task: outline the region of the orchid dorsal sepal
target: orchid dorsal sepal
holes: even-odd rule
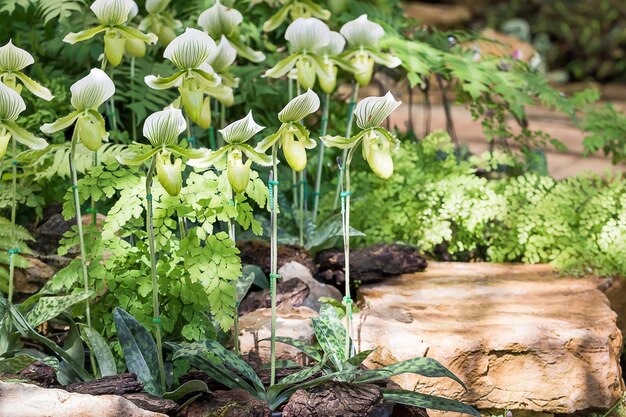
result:
[[[238,27],[243,20],[242,14],[237,10],[231,7],[225,6],[218,0],[210,8],[201,13],[198,19],[198,25],[214,39],[218,39],[226,37],[239,55],[253,62],[261,62],[265,60],[265,56],[261,51],[256,51],[245,45],[241,40]]]
[[[37,150],[46,148],[48,144],[45,140],[37,137],[17,125],[16,121],[21,113],[25,110],[26,106],[24,101],[20,95],[12,89],[0,82],[0,130],[2,133],[2,147],[5,147],[4,142],[8,140],[6,136],[11,136],[18,142],[28,147],[28,148]]]
[[[226,36],[222,35],[216,48],[211,51],[207,59],[207,63],[211,66],[216,73],[221,74],[227,71],[229,67],[233,64],[237,56],[237,50],[232,45]]]
[[[356,120],[357,126],[362,129],[365,129],[377,127],[401,105],[401,101],[396,101],[391,92],[387,92],[386,96],[378,97],[368,97],[360,101],[355,108],[354,113]]]
[[[181,110],[170,106],[165,109],[154,113],[147,117],[144,123],[143,130],[143,136],[146,137],[155,148],[170,145],[178,144],[178,138],[182,132],[186,130],[187,126],[186,122]]]
[[[151,33],[146,34],[137,29],[125,25],[136,8],[136,3],[132,0],[96,0],[90,7],[99,22],[98,26],[81,31],[77,33],[71,33],[65,36],[63,41],[72,44],[90,39],[100,33],[104,32],[105,54],[108,60],[114,66],[119,64],[125,48],[125,41],[130,39],[139,41],[150,44],[155,44],[158,39],[156,35]]]
[[[0,48],[0,78],[4,82],[9,78],[20,81],[31,93],[43,99],[48,101],[52,100],[53,96],[49,90],[27,76],[21,71],[25,68],[33,64],[34,60],[31,54],[25,50],[17,47],[9,39],[8,43]]]
[[[278,114],[278,118],[282,123],[299,122],[307,116],[317,111],[320,106],[320,100],[317,94],[310,89],[309,89],[304,93],[299,95],[292,99]]]
[[[284,5],[264,23],[263,28],[264,32],[271,32],[277,28],[289,17],[293,20],[302,17],[312,17],[327,21],[331,17],[331,12],[325,9],[315,2],[310,0],[288,0],[281,2]]]
[[[219,130],[219,132],[222,136],[225,142],[229,144],[240,144],[248,141],[255,135],[265,128],[254,121],[252,111],[250,111],[244,118],[230,124],[224,128]]]

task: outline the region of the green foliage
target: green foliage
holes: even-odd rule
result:
[[[600,150],[606,155],[611,156],[613,164],[617,164],[626,160],[626,115],[609,104],[605,104],[586,113],[583,122],[583,129],[586,134],[583,143],[587,154],[592,154]]]
[[[529,173],[503,177],[496,169],[515,171],[512,161],[497,154],[487,154],[467,160],[456,160],[449,137],[445,134],[435,132],[417,144],[405,142],[395,156],[396,174],[385,182],[368,173],[354,174],[353,219],[355,226],[367,234],[362,243],[399,241],[418,246],[437,258],[464,260],[486,260],[496,262],[550,262],[563,271],[578,273],[593,272],[606,275],[623,275],[626,271],[624,238],[626,231],[626,202],[623,198],[626,182],[618,177],[605,179],[596,176],[582,175],[558,181],[550,177]],[[381,223],[371,212],[385,213],[386,221]]]

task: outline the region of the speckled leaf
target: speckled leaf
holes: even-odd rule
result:
[[[373,350],[366,350],[359,353],[351,357],[347,360],[347,363],[356,367],[357,367],[362,364],[362,363],[375,349]]]
[[[462,381],[446,368],[434,359],[423,357],[418,357],[372,370],[363,371],[355,381],[360,383],[369,382],[385,379],[403,373],[413,373],[428,377],[446,377],[454,380],[466,388]]]
[[[255,280],[255,275],[253,271],[249,273],[242,273],[242,275],[237,281],[236,287],[237,295],[237,299],[240,303],[243,300],[251,286]]]
[[[418,407],[437,410],[458,412],[471,415],[477,417],[481,417],[480,413],[472,407],[455,400],[439,397],[429,395],[416,392],[402,390],[386,389],[381,389],[383,396],[385,402],[401,404]]]
[[[163,395],[162,387],[159,382],[160,378],[158,374],[159,368],[156,344],[147,329],[127,312],[117,306],[114,311],[114,320],[118,338],[124,354],[124,357],[128,370],[136,374],[138,379],[144,384],[145,391],[153,395]]]
[[[275,341],[282,343],[287,344],[296,348],[312,359],[318,362],[322,361],[322,355],[321,348],[317,345],[312,345],[302,340],[287,337],[283,337],[277,336]]]
[[[30,365],[39,360],[29,355],[23,354],[19,354],[15,356],[10,358],[2,358],[0,361],[0,372],[11,374],[15,374],[21,371]]]
[[[105,339],[94,329],[84,324],[78,324],[81,335],[89,348],[93,353],[96,359],[99,368],[100,374],[103,377],[117,374],[117,369],[113,355]]]
[[[263,384],[258,376],[252,367],[233,352],[226,350],[218,341],[207,339],[205,340],[192,343],[182,348],[189,352],[194,352],[197,354],[210,354],[215,356],[222,361],[222,365],[241,375],[251,382],[258,393],[266,391]],[[177,355],[181,352],[182,351],[178,351]]]
[[[89,298],[94,292],[84,292],[80,292],[65,296],[41,297],[34,308],[27,313],[26,318],[32,327],[36,327],[43,323],[56,317],[70,307]]]
[[[336,370],[342,370],[344,366],[345,350],[345,330],[340,320],[334,307],[325,303],[320,310],[320,316],[317,318],[312,318],[312,325],[318,342],[334,366]]]

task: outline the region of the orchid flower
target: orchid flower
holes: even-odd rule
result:
[[[262,52],[254,50],[243,43],[240,36],[238,27],[243,20],[242,14],[236,9],[224,6],[219,0],[216,0],[213,6],[201,13],[198,19],[198,25],[214,39],[219,39],[224,35],[236,50],[239,55],[253,62],[261,62],[265,60],[265,56]]]
[[[17,125],[16,121],[19,116],[26,108],[25,102],[17,92],[0,82],[0,160],[5,156],[8,144],[12,136],[18,142],[28,147],[28,148],[37,150],[46,148],[48,145],[46,141],[33,135]]]
[[[308,89],[313,88],[317,76],[328,78],[333,77],[325,69],[324,60],[315,52],[329,45],[331,36],[331,32],[327,25],[319,19],[313,18],[299,18],[290,24],[285,33],[285,39],[289,42],[292,52],[290,56],[282,60],[272,68],[265,72],[265,76],[273,78],[279,78],[287,74],[295,67],[299,83],[303,88]]]
[[[339,136],[325,136],[321,138],[326,146],[354,150],[362,142],[362,155],[376,175],[385,179],[390,177],[393,172],[393,163],[390,152],[398,147],[399,141],[388,131],[379,125],[396,109],[400,106],[401,102],[396,100],[389,91],[384,97],[369,97],[362,100],[357,104],[354,112],[357,124],[361,131],[350,139]],[[353,152],[349,152],[348,164]]]
[[[21,87],[17,83],[17,79],[33,94],[45,100],[50,101],[53,97],[50,91],[24,74],[21,70],[34,63],[34,59],[31,54],[24,50],[13,45],[10,39],[8,43],[0,48],[0,80],[6,85],[21,93]]]
[[[221,83],[215,87],[205,87],[205,91],[209,96],[213,97],[226,106],[232,106],[234,99],[233,88],[238,87],[239,79],[232,74],[229,69],[235,60],[237,55],[237,51],[230,43],[226,37],[222,34],[222,38],[216,48],[212,50],[206,62],[209,66],[210,65],[221,79]],[[209,126],[202,126],[206,128]]]
[[[200,159],[190,160],[188,165],[200,168],[205,168],[218,165],[223,166],[225,159],[228,180],[233,190],[237,193],[243,193],[249,183],[251,167],[251,163],[253,162],[262,166],[272,166],[272,158],[264,153],[254,149],[247,143],[253,136],[265,128],[254,121],[251,110],[246,117],[230,124],[223,129],[219,130],[226,144],[220,149],[207,155],[205,158]],[[247,161],[242,161],[245,154]]]
[[[349,61],[358,69],[354,76],[361,86],[366,86],[370,81],[372,76],[374,63],[380,64],[389,68],[395,68],[401,64],[401,60],[393,55],[382,52],[377,45],[380,40],[384,35],[384,29],[379,24],[369,21],[365,13],[356,19],[348,22],[341,27],[340,32],[348,42],[349,49],[341,57]]]
[[[207,62],[211,52],[217,47],[212,38],[207,34],[197,29],[187,28],[185,32],[177,37],[166,47],[163,56],[174,64],[179,69],[176,73],[166,78],[150,75],[145,77],[146,84],[152,88],[158,90],[178,87],[183,107],[191,119],[200,126],[206,128],[210,123],[210,107],[209,98],[204,97],[207,88],[214,88],[220,85],[221,79]]]
[[[331,17],[331,12],[325,9],[311,0],[287,0],[269,1],[265,1],[273,7],[277,6],[277,3],[282,5],[279,10],[266,21],[263,26],[263,30],[266,32],[270,32],[278,28],[289,16],[293,22],[299,18],[307,18],[312,17],[327,21]]]
[[[171,0],[146,0],[145,7],[148,15],[142,19],[139,25],[139,29],[143,31],[149,31],[156,34],[160,43],[164,46],[167,46],[176,36],[174,30],[182,28],[182,22],[174,17],[170,12],[166,10],[169,5]]]
[[[157,179],[169,194],[174,196],[178,194],[182,186],[182,176],[183,164],[181,159],[174,157],[178,156],[190,159],[206,157],[207,149],[197,149],[191,150],[183,148],[178,145],[178,137],[187,127],[185,119],[180,109],[170,106],[164,110],[151,114],[146,120],[143,127],[143,135],[150,141],[151,149],[142,154],[131,147],[125,155],[117,157],[118,162],[124,165],[139,165],[154,156],[156,160]],[[175,160],[171,161],[173,155]]]
[[[115,94],[115,85],[106,73],[94,67],[87,76],[77,81],[70,87],[71,95],[71,104],[76,110],[52,123],[45,123],[41,128],[42,132],[49,134],[66,129],[75,123],[75,138],[89,149],[95,151],[99,149],[103,140],[108,140],[108,134],[105,127],[105,120],[98,111],[99,107]]]
[[[338,67],[339,66],[351,72],[355,72],[356,70],[352,65],[341,59],[339,57],[345,47],[346,41],[344,37],[338,32],[331,31],[329,37],[329,43],[315,51],[318,55],[322,56],[323,62],[322,66],[324,71],[319,73],[319,83],[322,90],[328,94],[332,93],[336,86]]]
[[[316,147],[316,141],[311,139],[309,131],[302,125],[301,120],[305,117],[317,111],[320,106],[320,101],[318,96],[310,89],[291,100],[281,111],[278,115],[278,117],[282,124],[277,132],[265,138],[257,145],[256,150],[259,152],[265,152],[277,142],[282,148],[287,162],[292,169],[299,172],[305,168],[307,163],[306,149],[312,149]]]
[[[125,45],[127,40],[137,40],[149,44],[155,44],[158,39],[156,35],[152,33],[146,34],[139,30],[126,25],[129,19],[131,13],[137,4],[132,0],[97,0],[89,7],[95,15],[100,24],[98,26],[75,33],[71,33],[65,36],[64,42],[72,44],[90,39],[99,33],[104,32],[104,50],[106,59],[114,66],[119,65],[123,56]]]

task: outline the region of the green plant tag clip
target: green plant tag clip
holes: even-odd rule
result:
[[[278,186],[279,185],[279,181],[271,180],[269,181],[268,182],[269,194],[269,198],[270,210],[273,211],[274,209],[274,186]]]

